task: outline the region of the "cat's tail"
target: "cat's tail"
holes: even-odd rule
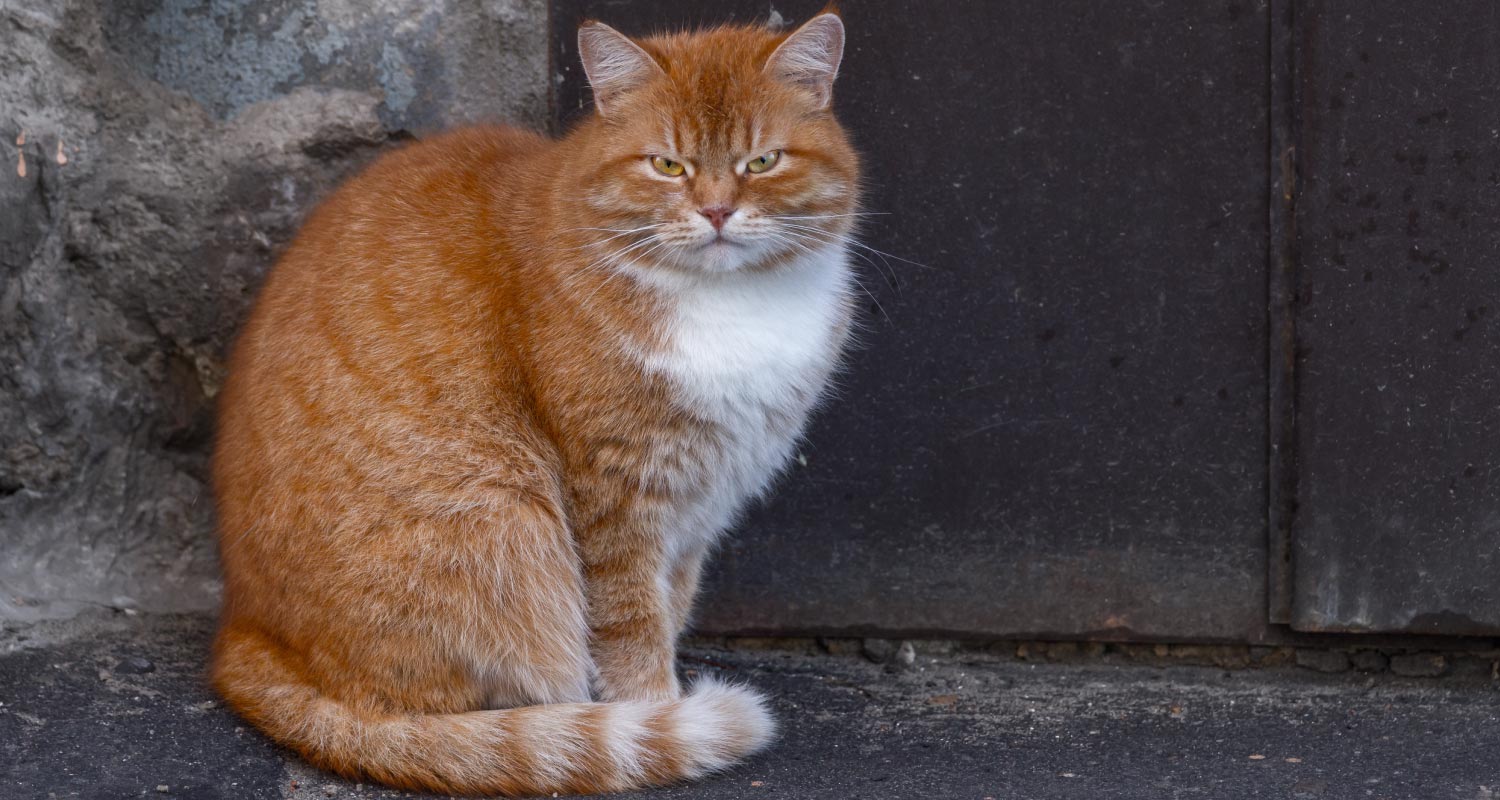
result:
[[[294,659],[270,641],[250,633],[224,631],[217,642],[213,681],[230,706],[275,740],[291,748],[316,765],[356,780],[371,780],[400,788],[453,794],[522,796],[620,791],[695,778],[720,770],[763,748],[774,735],[774,722],[759,695],[742,687],[702,679],[679,700],[653,702],[571,703],[434,715],[399,715],[352,707],[323,694],[307,680]]]

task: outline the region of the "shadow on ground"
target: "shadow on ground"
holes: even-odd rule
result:
[[[969,798],[983,800],[1242,798],[1385,798],[1389,800],[1495,800],[1500,797],[1500,692],[1488,685],[1320,675],[1294,670],[1227,671],[1209,668],[1112,665],[1037,665],[980,656],[919,657],[915,666],[898,673],[855,656],[697,648],[684,653],[683,670],[747,681],[771,693],[784,732],[774,749],[732,772],[698,784],[630,795],[651,798],[803,799],[816,798]],[[218,704],[201,679],[212,622],[200,617],[97,616],[4,632],[0,645],[0,798],[153,798],[202,800],[360,798],[379,800],[416,795],[347,783],[309,768],[244,725]]]

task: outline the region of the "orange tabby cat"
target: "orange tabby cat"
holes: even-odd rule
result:
[[[843,24],[828,12],[789,35],[740,26],[633,41],[598,23],[583,26],[578,41],[598,111],[559,142],[505,127],[456,131],[385,157],[319,207],[270,276],[233,355],[214,463],[226,594],[212,677],[229,704],[267,734],[329,770],[405,788],[476,794],[603,792],[703,776],[767,745],[774,725],[755,692],[706,680],[682,691],[674,670],[675,641],[689,615],[703,559],[716,537],[783,466],[844,345],[852,307],[845,248],[856,201],[857,161],[828,105],[843,46]]]

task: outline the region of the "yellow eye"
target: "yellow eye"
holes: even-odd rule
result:
[[[684,164],[659,156],[653,156],[650,160],[654,168],[660,173],[667,176],[676,177],[683,175],[685,171]]]
[[[772,151],[748,162],[746,168],[749,173],[756,174],[764,173],[772,168],[779,161],[780,151]]]

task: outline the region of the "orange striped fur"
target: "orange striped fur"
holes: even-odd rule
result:
[[[774,723],[753,691],[703,680],[683,691],[674,670],[675,641],[687,622],[703,558],[746,501],[764,490],[788,457],[845,341],[851,310],[846,249],[856,202],[857,162],[828,104],[843,45],[843,23],[826,13],[789,35],[739,26],[632,41],[595,22],[580,29],[580,46],[598,111],[560,141],[501,127],[460,130],[393,153],[344,186],[315,212],[269,277],[234,352],[221,406],[214,472],[226,593],[212,676],[229,705],[273,738],[334,772],[404,788],[466,794],[592,793],[667,783],[719,770],[768,744]]]

